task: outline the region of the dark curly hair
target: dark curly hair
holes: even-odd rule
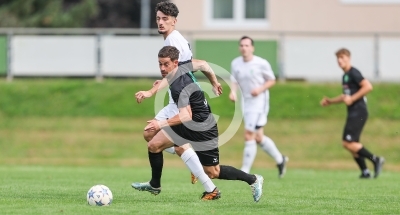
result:
[[[170,61],[178,60],[179,58],[179,51],[176,47],[172,46],[165,46],[159,51],[158,56],[158,57],[163,58],[169,58],[172,60]]]
[[[177,17],[179,12],[179,11],[176,5],[173,3],[167,1],[163,1],[161,2],[160,2],[156,5],[155,12],[160,11],[163,13],[168,16]]]

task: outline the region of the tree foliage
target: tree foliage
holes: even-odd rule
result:
[[[99,12],[99,8],[96,0],[0,0],[0,26],[3,27],[84,27],[86,24],[88,19],[95,17]]]

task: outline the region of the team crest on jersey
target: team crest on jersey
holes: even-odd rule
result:
[[[344,76],[344,82],[348,82],[349,80],[349,78],[347,74],[345,75]]]

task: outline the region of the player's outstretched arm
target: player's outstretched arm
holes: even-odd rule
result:
[[[193,71],[196,71],[200,70],[208,79],[212,85],[213,87],[213,92],[218,96],[222,94],[222,87],[217,78],[213,70],[206,61],[202,60],[194,59],[192,59]]]
[[[141,103],[144,99],[149,98],[161,90],[168,86],[168,82],[166,78],[161,79],[163,80],[158,80],[155,82],[154,82],[153,86],[150,90],[146,91],[140,91],[135,94],[136,99],[138,103]]]

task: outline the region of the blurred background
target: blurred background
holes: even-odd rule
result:
[[[0,164],[75,165],[105,165],[134,166],[147,165],[146,148],[141,134],[146,121],[154,117],[155,111],[152,98],[139,105],[133,99],[136,91],[149,89],[155,79],[160,77],[156,55],[163,43],[162,37],[157,33],[154,7],[160,0],[0,0]],[[344,47],[351,51],[353,65],[374,84],[374,91],[368,96],[370,116],[362,138],[363,143],[374,152],[384,155],[388,159],[387,168],[394,171],[400,170],[400,126],[398,122],[400,118],[400,0],[178,0],[173,0],[180,10],[176,29],[180,31],[191,44],[194,57],[212,63],[216,73],[222,75],[224,70],[230,71],[230,61],[238,55],[238,39],[245,34],[255,39],[256,54],[268,60],[280,82],[271,91],[271,108],[266,133],[274,139],[282,152],[291,158],[290,167],[309,168],[334,168],[357,169],[350,156],[341,148],[341,134],[345,117],[345,106],[339,105],[323,109],[318,105],[322,96],[335,96],[341,93],[341,77],[343,73],[336,63],[335,51]],[[220,98],[210,100],[214,113],[221,116],[220,126],[222,131],[229,125],[235,106],[228,100],[229,84],[222,81],[225,92]],[[229,163],[240,167],[243,145],[243,129],[240,129],[230,143],[223,146],[222,157]],[[260,152],[261,159],[256,159],[255,167],[275,168],[271,159]],[[165,165],[183,165],[178,158]]]

